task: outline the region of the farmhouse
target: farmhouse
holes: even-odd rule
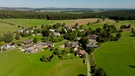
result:
[[[21,49],[22,52],[31,53],[38,52],[42,49],[46,48],[50,49],[55,46],[53,45],[55,44],[53,44],[49,42],[40,42],[37,44],[30,44],[26,45],[22,48]]]
[[[54,44],[50,42],[39,42],[37,45],[40,49],[45,48],[52,49],[50,48],[54,47]]]

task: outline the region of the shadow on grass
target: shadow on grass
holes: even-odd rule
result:
[[[129,65],[130,68],[135,68],[135,66],[133,65]]]
[[[130,35],[130,37],[135,37],[135,35]]]
[[[80,76],[85,76],[87,75],[81,74],[77,75]]]

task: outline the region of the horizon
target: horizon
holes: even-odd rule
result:
[[[84,0],[86,1],[80,0],[73,0],[75,1],[70,0],[66,1],[68,0],[50,0],[52,1],[48,0],[43,0],[45,1],[41,0],[37,0],[39,1],[33,0],[29,0],[25,1],[15,0],[9,1],[11,0],[1,0],[0,5],[0,7],[12,7],[10,8],[14,7],[12,8],[21,7],[27,8],[25,7],[30,8],[51,8],[49,7],[54,8],[120,8],[133,9],[135,8],[135,4],[134,6],[135,1],[131,0],[133,1],[125,1],[125,0],[123,1],[119,0],[115,0],[111,1],[105,0],[100,1],[94,0],[96,1],[90,0]]]

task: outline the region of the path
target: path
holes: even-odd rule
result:
[[[91,70],[89,60],[89,59],[88,55],[89,57],[88,53],[85,53],[86,58],[87,70],[87,76],[91,76]]]

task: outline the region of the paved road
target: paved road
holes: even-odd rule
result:
[[[91,76],[91,70],[89,60],[89,59],[88,55],[89,57],[88,53],[85,53],[86,58],[87,70],[87,76]]]

